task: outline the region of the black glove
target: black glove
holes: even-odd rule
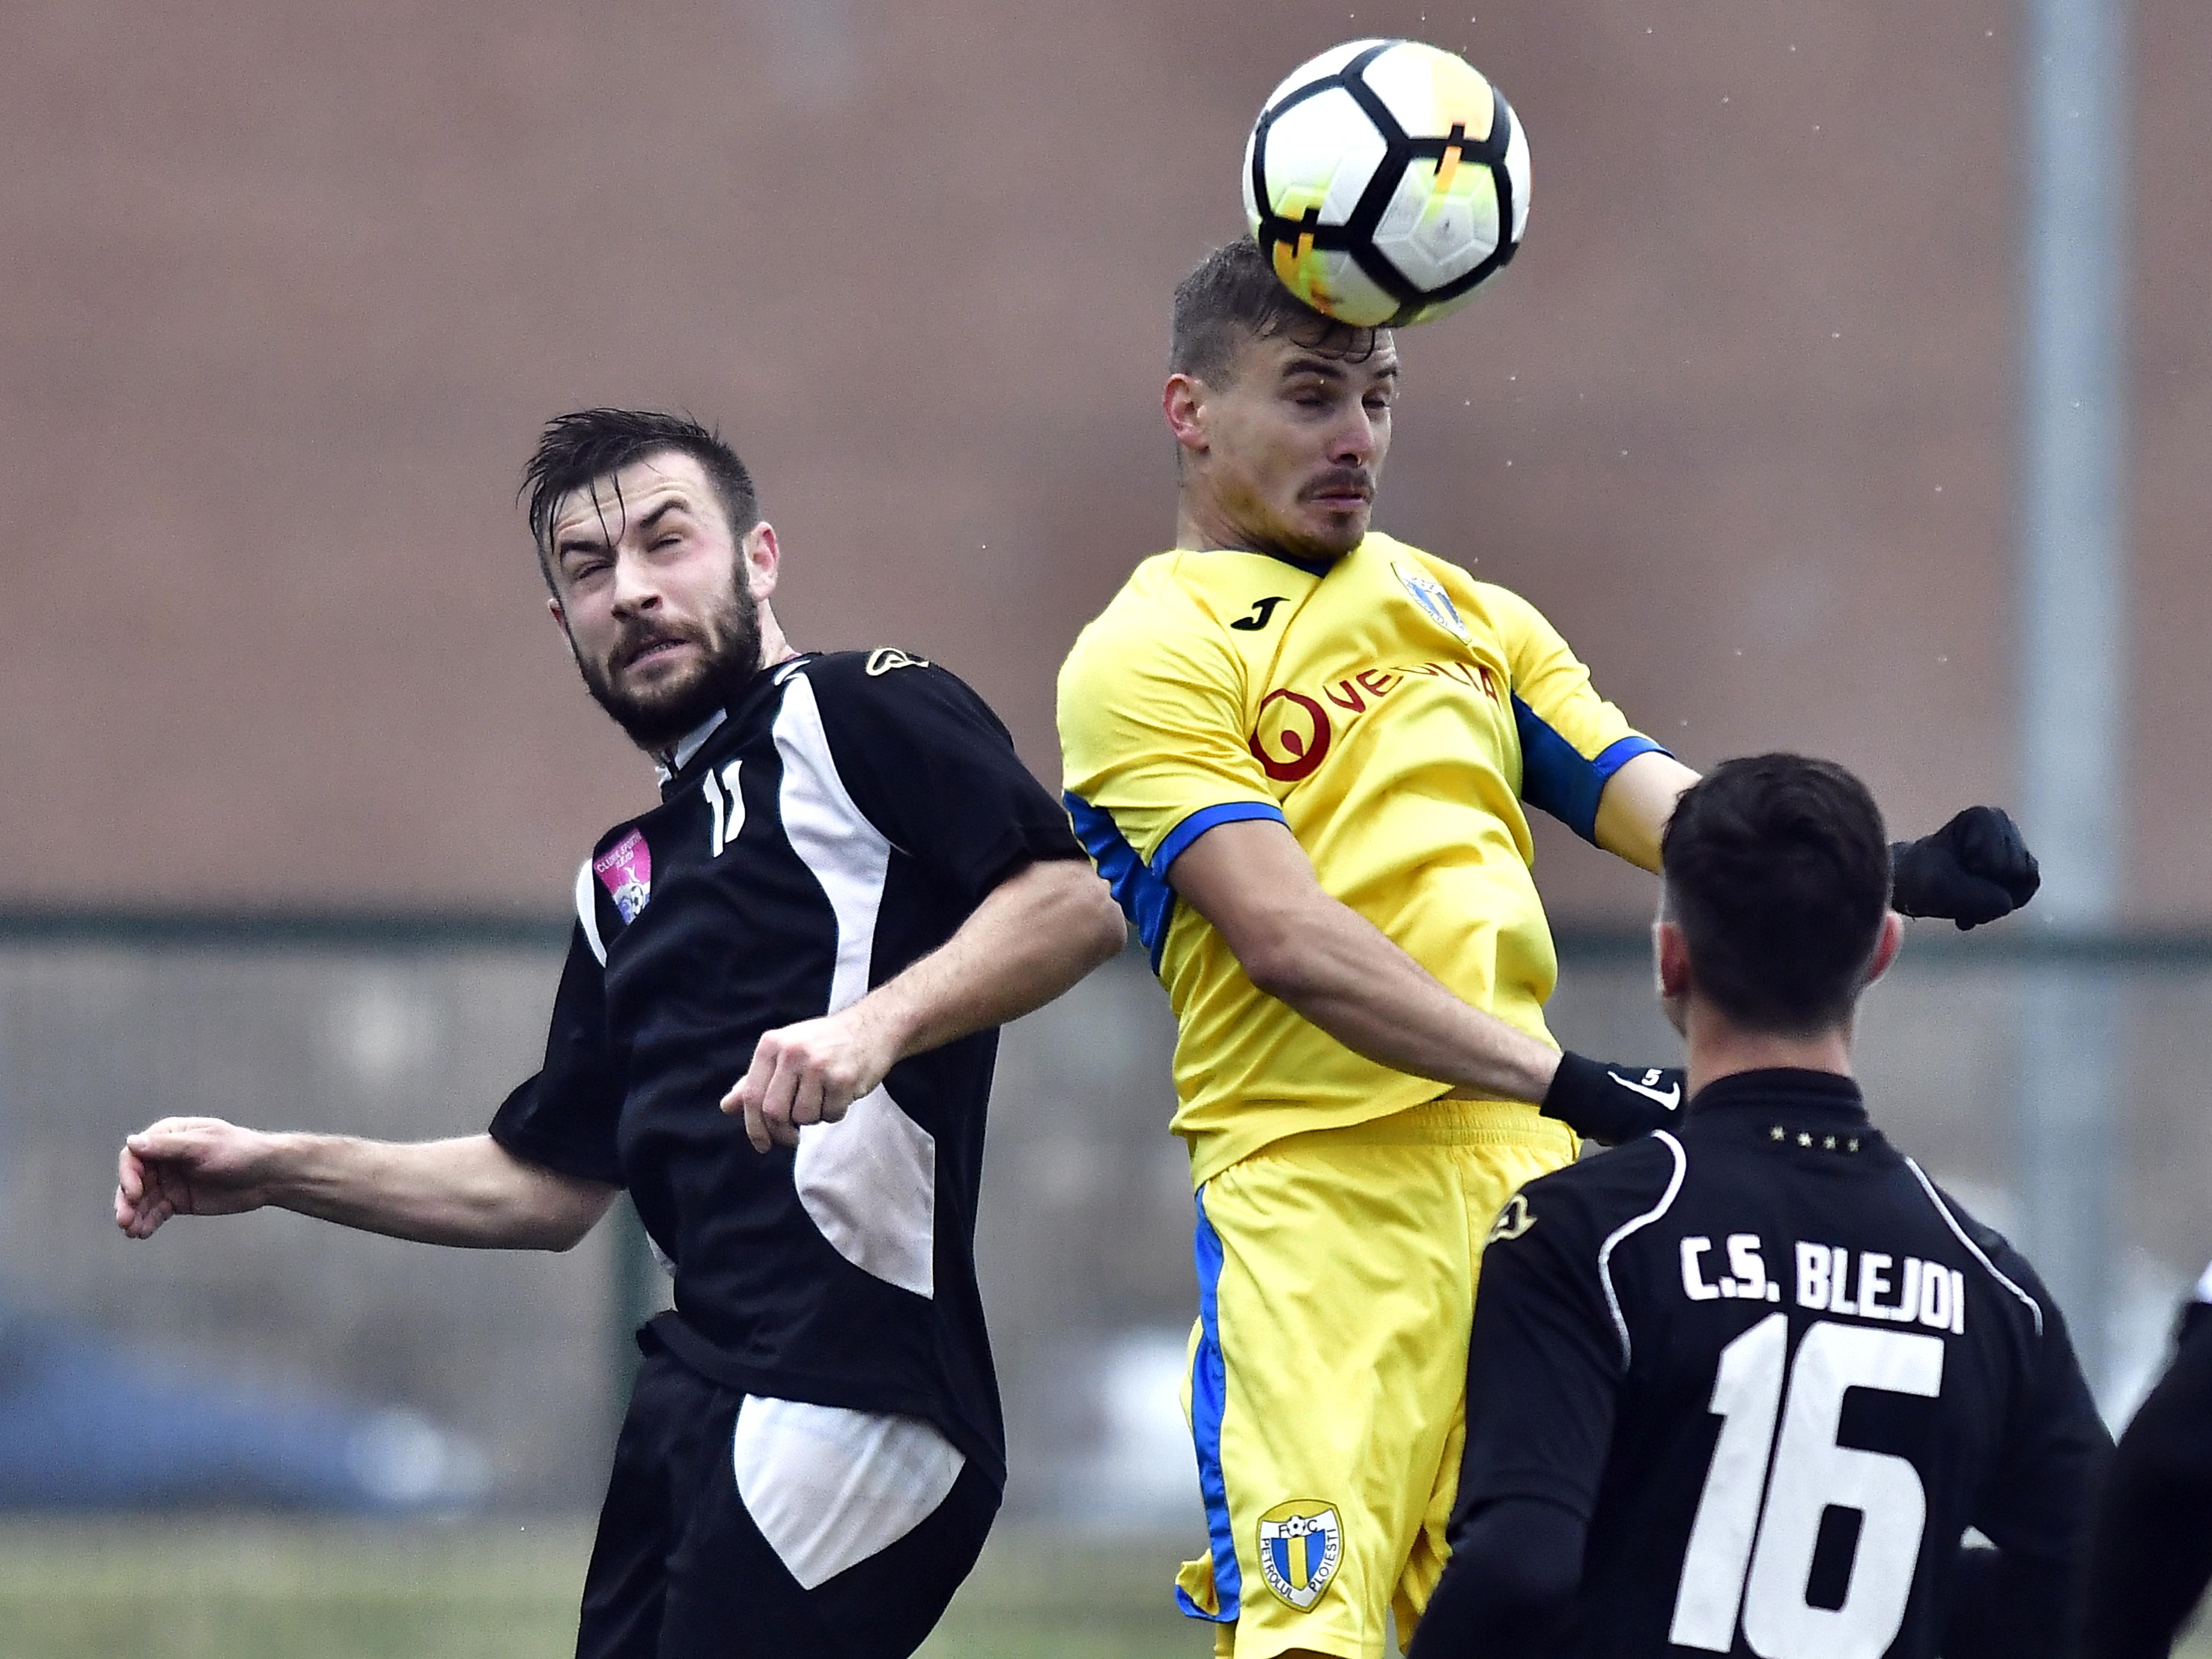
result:
[[[1978,805],[1960,812],[1935,834],[1892,846],[1893,908],[1905,916],[1952,918],[1961,931],[2003,917],[2028,902],[2040,886],[2039,869],[2014,821],[2000,808]]]
[[[1686,1073],[1680,1068],[1608,1066],[1566,1051],[1540,1106],[1542,1114],[1566,1124],[1581,1136],[1611,1146],[1679,1121],[1686,1089]]]

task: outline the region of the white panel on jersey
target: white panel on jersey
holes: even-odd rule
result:
[[[964,1466],[964,1456],[924,1419],[747,1395],[740,1405],[733,1437],[732,1461],[737,1487],[750,1516],[799,1584],[809,1590],[895,1543],[943,1504]]]
[[[924,1297],[933,1297],[935,1151],[933,1137],[902,1111],[882,1086],[852,1103],[843,1121],[802,1127],[793,1171],[801,1204],[827,1240],[847,1261],[880,1279]]]
[[[935,1141],[879,1087],[853,1103],[842,1122],[804,1127],[793,1167],[799,1201],[829,1243],[848,1261],[882,1279],[925,1297],[933,1296]],[[772,730],[781,762],[780,812],[788,844],[818,881],[837,919],[836,955],[826,1012],[836,1012],[860,1000],[868,990],[875,931],[891,845],[854,804],[835,765],[811,684],[803,674],[792,677]]]
[[[838,945],[827,1012],[835,1012],[858,1000],[867,990],[876,925],[891,846],[854,804],[835,765],[811,682],[801,674],[790,682],[772,729],[783,769],[779,797],[782,823],[790,847],[818,881],[836,915]]]
[[[607,951],[599,933],[596,911],[596,889],[593,882],[592,861],[587,858],[580,866],[574,892],[575,908],[587,945],[603,968],[607,963]]]

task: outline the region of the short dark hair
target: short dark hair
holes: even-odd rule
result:
[[[689,455],[698,462],[720,497],[733,534],[741,536],[759,521],[757,495],[749,470],[719,434],[688,416],[647,410],[596,407],[557,416],[547,422],[526,466],[519,496],[526,500],[526,517],[549,586],[552,581],[550,529],[556,506],[570,494],[658,452],[672,451]]]
[[[1314,346],[1357,357],[1372,355],[1382,331],[1341,324],[1306,306],[1281,283],[1255,241],[1245,237],[1213,250],[1176,287],[1172,305],[1170,372],[1222,386],[1243,342],[1291,332]]]
[[[1662,836],[1662,858],[1668,914],[1686,935],[1693,988],[1732,1021],[1753,1031],[1800,1036],[1833,1028],[1849,1018],[1877,943],[1890,898],[1890,854],[1881,811],[1863,781],[1834,763],[1787,754],[1769,754],[1724,762],[1681,797]]]

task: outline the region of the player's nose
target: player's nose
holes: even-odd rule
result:
[[[1378,434],[1372,419],[1363,405],[1346,419],[1334,437],[1330,455],[1331,462],[1341,465],[1366,466],[1373,462],[1379,447]]]
[[[615,561],[611,605],[616,616],[626,617],[659,608],[662,602],[660,586],[649,561],[623,555]]]

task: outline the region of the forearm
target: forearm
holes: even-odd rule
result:
[[[890,1053],[898,1060],[925,1052],[983,1030],[1006,1024],[1056,999],[1121,948],[1126,927],[1105,886],[1082,860],[1053,860],[1031,864],[994,889],[946,943],[868,994],[853,1011],[857,1022],[879,1027]]]
[[[1280,941],[1253,951],[1259,966],[1246,963],[1258,985],[1354,1052],[1395,1071],[1431,1079],[1491,1097],[1540,1102],[1559,1061],[1555,1048],[1459,999],[1360,915],[1322,895],[1288,924]]]
[[[392,1143],[331,1135],[288,1133],[269,1135],[263,1199],[270,1205],[353,1228],[420,1242],[471,1248],[566,1249],[583,1237],[604,1212],[617,1189],[565,1176],[517,1158],[486,1134],[425,1143]]]

